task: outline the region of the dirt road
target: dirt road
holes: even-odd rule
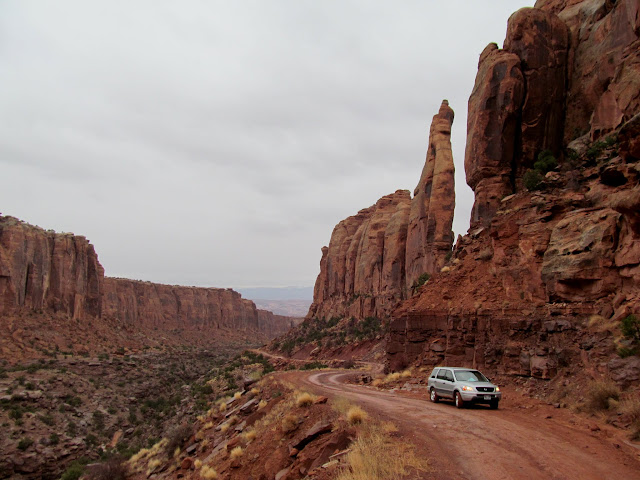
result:
[[[374,388],[342,383],[350,373],[324,371],[315,373],[295,372],[286,375],[294,382],[324,395],[345,397],[383,419],[390,420],[398,426],[403,436],[413,443],[421,454],[429,457],[434,472],[425,474],[424,478],[441,479],[513,480],[517,479],[598,480],[627,480],[640,479],[640,452],[624,442],[622,434],[606,427],[592,432],[587,419],[575,419],[573,414],[544,405],[537,406],[533,411],[523,410],[517,405],[502,401],[500,410],[492,410],[480,406],[459,410],[450,403],[433,404],[426,399],[409,397],[393,392],[380,391]]]

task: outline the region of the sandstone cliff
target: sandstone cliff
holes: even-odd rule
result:
[[[4,333],[0,342],[0,350],[4,358],[17,355],[28,356],[36,354],[35,350],[46,351],[56,348],[86,351],[97,346],[144,346],[166,344],[209,344],[220,342],[265,341],[287,331],[291,326],[291,319],[257,309],[255,304],[231,289],[203,288],[161,285],[124,279],[106,278],[93,246],[84,237],[71,234],[59,234],[26,224],[12,217],[0,216],[0,326]]]
[[[623,341],[618,328],[621,319],[640,310],[640,157],[638,149],[640,98],[639,14],[637,1],[549,1],[517,12],[510,18],[503,50],[490,44],[480,56],[478,75],[470,100],[465,165],[467,180],[476,195],[469,234],[456,242],[451,263],[394,312],[387,352],[389,369],[399,369],[416,362],[430,365],[443,363],[473,366],[501,373],[547,378],[577,370],[607,375],[622,384],[635,385],[640,381],[640,359],[636,356],[622,358],[615,353]],[[524,187],[523,176],[545,149],[559,159],[559,166],[546,174],[539,186]]]
[[[314,301],[307,316],[311,318],[352,317],[362,319],[371,316],[385,319],[403,298],[407,298],[421,275],[434,273],[442,267],[453,243],[452,223],[455,204],[453,160],[450,139],[454,113],[445,99],[437,115],[433,118],[424,168],[412,200],[409,191],[401,190],[381,198],[376,204],[340,222],[334,229],[328,247],[323,247],[319,273],[314,290]]]

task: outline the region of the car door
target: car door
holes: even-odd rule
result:
[[[446,369],[440,369],[437,376],[439,384],[438,385],[438,391],[437,389],[439,395],[445,397],[452,397],[453,382],[448,379],[453,377],[450,371]]]

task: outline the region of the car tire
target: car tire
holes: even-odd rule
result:
[[[460,409],[463,408],[464,408],[464,402],[462,398],[460,393],[456,391],[454,395],[455,406]]]
[[[495,400],[490,402],[490,408],[493,409],[498,409],[499,403],[499,401]]]
[[[439,397],[436,392],[435,389],[436,388],[431,388],[430,393],[430,398],[431,402],[436,403],[440,402],[439,401]]]

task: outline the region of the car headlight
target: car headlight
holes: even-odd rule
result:
[[[500,387],[496,386],[495,390],[496,392],[500,392]]]
[[[462,386],[462,390],[465,391],[474,391],[474,388],[470,386]]]

